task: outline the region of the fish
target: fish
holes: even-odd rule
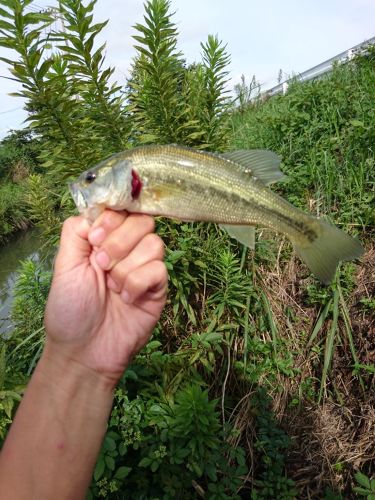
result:
[[[269,188],[270,184],[286,178],[279,168],[281,160],[274,152],[260,149],[213,153],[173,144],[140,146],[113,155],[84,172],[69,185],[70,191],[79,212],[91,221],[95,220],[105,208],[172,218],[184,221],[203,221],[217,223],[232,237],[250,248],[254,248],[255,240],[254,232],[255,226],[264,227],[283,234],[290,240],[298,256],[325,285],[333,280],[339,262],[359,258],[364,250],[360,242],[335,226],[295,207]]]

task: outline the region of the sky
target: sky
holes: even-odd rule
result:
[[[262,89],[266,90],[276,85],[280,69],[285,76],[300,73],[366,40],[375,36],[375,0],[370,0],[205,0],[171,0],[171,11],[175,13],[172,19],[179,31],[179,47],[189,64],[201,60],[200,42],[205,42],[209,34],[216,34],[227,46],[227,51],[232,58],[229,66],[230,88],[239,83],[242,73],[249,84],[253,75],[262,85]],[[144,12],[143,0],[98,0],[95,9],[96,21],[110,20],[102,35],[102,41],[107,43],[106,64],[116,68],[115,79],[121,84],[125,84],[135,52],[132,37],[135,33],[133,26],[142,21]],[[26,117],[21,98],[8,96],[8,92],[17,92],[17,83],[0,77],[0,138],[4,137],[9,130],[21,128]],[[38,0],[31,4],[31,9],[57,5],[57,0]],[[5,63],[0,62],[0,76],[10,76]],[[12,57],[10,51],[0,47],[0,56]]]

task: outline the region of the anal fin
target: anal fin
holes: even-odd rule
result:
[[[238,241],[242,244],[251,249],[255,249],[255,229],[253,226],[245,225],[244,226],[238,225],[234,225],[220,224],[220,228],[226,231],[230,236]]]

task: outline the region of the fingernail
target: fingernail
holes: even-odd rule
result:
[[[89,235],[89,242],[94,246],[98,246],[104,241],[105,235],[105,230],[101,227],[99,227],[92,230]]]
[[[110,259],[106,252],[105,251],[101,251],[97,253],[95,257],[97,263],[103,270],[107,270],[109,268],[110,264]]]
[[[121,294],[121,298],[124,302],[128,304],[131,303],[131,299],[130,295],[127,290],[123,290]]]

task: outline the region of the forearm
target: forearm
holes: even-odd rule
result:
[[[10,500],[79,499],[85,496],[104,434],[113,399],[112,383],[105,379],[99,374],[77,363],[63,358],[47,348],[38,364],[21,403],[0,456],[0,500]]]

